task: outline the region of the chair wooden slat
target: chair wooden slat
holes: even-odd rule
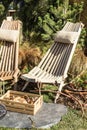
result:
[[[4,60],[4,57],[6,57],[7,50],[4,45],[6,44],[4,43],[2,44],[5,44],[1,46],[3,47],[1,47],[3,51],[2,51],[0,63],[1,65],[1,69],[3,72],[4,68],[3,62],[4,62],[6,58]]]
[[[54,44],[48,51],[45,56],[44,56],[42,60],[38,66],[43,69],[46,64],[47,64],[48,60],[51,55],[51,53],[49,52],[54,51],[55,47]],[[44,63],[44,67],[43,65]]]
[[[46,57],[46,61],[45,64],[43,63],[43,66],[41,68],[44,69],[45,71],[49,72],[49,66],[50,66],[50,64],[52,63],[52,60],[54,56],[54,54],[52,55],[52,53],[55,53],[56,50],[56,46],[54,45],[53,49],[51,49],[50,54]],[[43,67],[44,66],[44,67]]]

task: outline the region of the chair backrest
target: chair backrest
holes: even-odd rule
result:
[[[67,76],[67,72],[71,61],[72,56],[74,52],[75,47],[78,40],[78,38],[80,34],[82,26],[82,23],[75,23],[67,22],[67,23],[62,30],[67,32],[68,31],[78,32],[79,35],[78,36],[76,39],[74,44],[70,44],[60,43],[55,42],[52,46],[48,51],[42,60],[39,64],[38,67],[47,72],[50,74],[54,75],[55,77],[60,76],[62,76],[66,77]]]
[[[1,40],[0,43],[0,72],[4,72],[7,71],[5,72],[9,71],[7,72],[13,71],[17,69],[18,69],[18,55],[19,41],[19,37],[17,41],[18,42],[12,42]],[[21,26],[21,22],[19,20],[11,21],[3,20],[1,27],[1,29],[10,30],[19,30],[20,31]],[[20,33],[19,34],[20,36]]]

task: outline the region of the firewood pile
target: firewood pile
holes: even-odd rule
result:
[[[77,110],[81,110],[82,111],[82,115],[86,114],[85,113],[86,110],[87,112],[87,89],[82,90],[84,89],[80,88],[78,88],[78,90],[74,83],[68,83],[70,84],[66,84],[63,88],[62,92],[59,92],[59,96],[60,95],[57,101],[57,103],[61,103],[72,108]],[[55,95],[57,92],[57,90],[41,90],[41,93],[53,93]],[[31,92],[38,92],[38,90],[31,90]]]
[[[63,103],[67,106],[69,106],[75,109],[81,110],[83,115],[85,112],[86,110],[87,112],[87,90],[86,89],[84,90],[80,89],[82,88],[77,89],[73,83],[69,83],[71,84],[66,85],[63,90],[64,91],[60,92],[60,96],[58,100],[58,102],[62,102]]]
[[[3,98],[6,100],[17,102],[27,104],[28,103],[29,104],[33,104],[37,101],[38,97],[25,96],[21,96],[11,95],[7,95]]]

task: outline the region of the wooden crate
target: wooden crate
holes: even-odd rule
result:
[[[16,91],[8,90],[7,93],[6,93],[1,97],[0,98],[0,103],[2,103],[6,106],[7,110],[11,111],[24,113],[26,114],[35,115],[37,111],[41,108],[43,101],[43,96],[41,96],[37,94],[28,93]],[[21,100],[18,100],[19,99]]]

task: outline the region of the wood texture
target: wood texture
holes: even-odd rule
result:
[[[68,32],[66,31],[78,32],[78,36],[75,41],[74,44],[68,44],[68,43],[66,44],[58,42],[58,44],[56,41],[48,51],[39,64],[39,65],[34,68],[28,73],[21,76],[21,78],[22,78],[27,81],[34,82],[48,83],[55,84],[57,81],[57,83],[61,83],[67,76],[67,74],[72,58],[74,52],[76,47],[76,45],[78,41],[82,27],[82,23],[75,23],[67,22],[63,29],[61,30]]]
[[[44,83],[56,85],[59,87],[56,95],[54,103],[55,101],[55,104],[60,94],[59,93],[62,89],[64,85],[65,80],[67,76],[68,71],[72,58],[74,52],[80,35],[81,31],[83,27],[83,24],[79,22],[75,23],[67,22],[63,29],[60,31],[66,31],[66,33],[70,31],[71,32],[77,32],[78,34],[73,44],[66,43],[54,42],[54,43],[43,58],[41,62],[40,62],[38,66],[34,67],[30,72],[21,76],[21,78],[27,81],[22,89],[22,91],[26,88],[29,82],[36,82],[38,85],[38,83],[42,84]],[[40,90],[40,86],[38,86],[39,87],[39,91],[41,94]]]
[[[18,68],[18,60],[19,44],[19,37],[17,41],[18,42],[11,42],[3,41],[5,40],[0,41],[0,80],[3,81],[12,79],[16,78],[19,72],[18,70],[17,72]],[[10,30],[18,30],[20,32],[21,25],[21,22],[19,20],[11,21],[3,20],[1,27],[1,29]],[[20,34],[19,32],[19,36]]]
[[[1,97],[0,98],[0,103],[2,103],[6,106],[7,110],[17,112],[24,113],[28,114],[35,115],[37,112],[41,107],[43,103],[43,96],[41,96],[37,94],[27,93],[15,91],[9,90],[8,92]],[[20,97],[24,98],[22,97],[27,96],[28,98],[28,96],[33,98],[37,97],[37,98],[33,104],[27,103],[18,102],[13,100],[11,100],[9,99],[13,96],[14,97]]]

